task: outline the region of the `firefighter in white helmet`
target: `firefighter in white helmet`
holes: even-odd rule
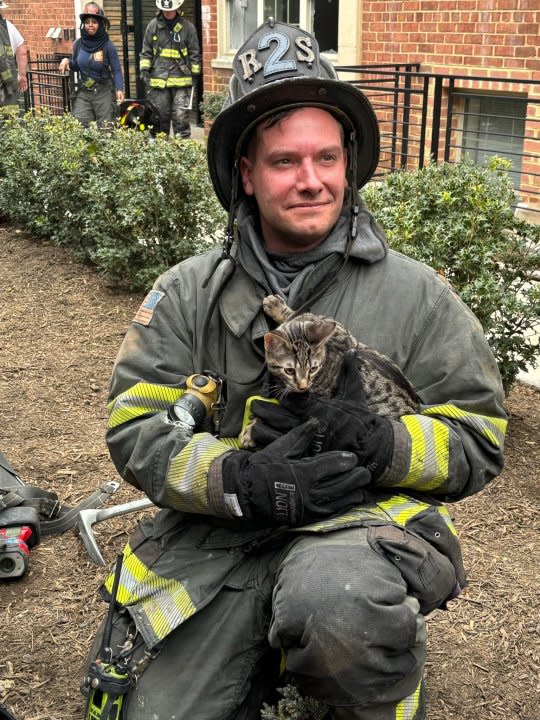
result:
[[[146,90],[147,97],[157,109],[160,119],[160,131],[169,134],[171,127],[176,137],[189,138],[191,134],[189,118],[189,112],[192,108],[194,94],[193,77],[201,74],[201,53],[196,28],[179,10],[183,4],[183,0],[156,0],[158,15],[151,20],[145,31],[140,58],[140,71]]]

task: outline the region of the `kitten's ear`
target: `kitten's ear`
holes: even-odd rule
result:
[[[264,347],[266,352],[269,353],[276,354],[281,351],[286,351],[290,349],[290,345],[284,336],[275,331],[271,331],[264,334]]]
[[[305,335],[309,342],[315,345],[320,346],[324,345],[331,337],[337,329],[337,322],[330,319],[319,319],[319,320],[307,322],[304,329]]]

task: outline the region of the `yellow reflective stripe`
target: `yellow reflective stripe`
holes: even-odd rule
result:
[[[421,693],[423,680],[421,680],[413,693],[402,700],[397,704],[395,716],[396,720],[414,720],[419,707]]]
[[[242,449],[239,439],[236,437],[226,437],[224,438],[220,438],[220,442],[223,444],[228,445],[226,446],[230,449]]]
[[[209,513],[207,494],[207,473],[212,462],[218,457],[231,450],[230,446],[218,440],[208,433],[196,433],[183,449],[171,460],[166,480],[166,506],[185,512],[207,514]]]
[[[166,87],[187,87],[192,85],[192,78],[189,76],[182,77],[169,77],[166,83]]]
[[[201,73],[201,69],[200,65],[196,64],[192,64],[191,69],[192,73],[195,74],[199,74]]]
[[[181,77],[171,77],[166,80],[157,78],[150,78],[150,86],[154,88],[162,89],[172,87],[191,87],[192,83],[192,78],[189,76],[185,76]]]
[[[159,56],[162,57],[166,58],[179,59],[181,56],[180,52],[176,49],[172,48],[161,48],[159,51]]]
[[[373,519],[386,518],[385,513],[375,506],[358,506],[337,517],[321,521],[296,528],[290,528],[289,532],[322,532],[337,529]]]
[[[143,415],[154,414],[165,410],[179,398],[183,395],[184,390],[161,385],[140,382],[119,395],[107,405],[109,415],[108,428],[111,429]]]
[[[299,528],[291,529],[291,531],[308,531],[312,532],[327,531],[367,521],[381,519],[404,526],[416,515],[433,506],[402,494],[398,494],[376,502],[374,505],[353,507],[347,512],[336,517],[310,524]],[[448,512],[444,509],[448,517],[445,521],[449,520]],[[437,510],[441,509],[437,505]]]
[[[442,506],[436,506],[436,508],[448,527],[451,533],[457,537],[458,533],[455,527],[449,512],[446,507]]]
[[[399,487],[408,487],[426,491],[435,489],[444,483],[448,477],[449,448],[450,434],[449,428],[443,423],[431,418],[426,418],[421,415],[408,415],[401,418],[402,422],[408,430],[412,442],[410,467],[406,477],[398,483]]]
[[[122,567],[118,589],[117,599],[120,604],[127,606],[139,603],[138,608],[145,616],[158,641],[164,638],[176,627],[194,614],[197,609],[184,585],[176,580],[159,576],[151,570],[137,557],[128,543],[124,549]],[[105,583],[107,590],[111,593],[114,573],[110,573]]]
[[[140,61],[140,70],[150,69],[151,65],[151,60],[148,58],[141,58]]]
[[[404,527],[413,517],[431,506],[426,503],[412,499],[405,495],[395,495],[385,500],[376,502],[380,509],[384,511],[389,518],[394,522]]]
[[[451,404],[442,404],[444,405],[430,406],[422,409],[422,415],[436,415],[457,420],[463,425],[467,425],[479,433],[484,437],[494,446],[498,448],[502,448],[504,441],[507,425],[507,419],[489,416],[485,416],[465,411]]]

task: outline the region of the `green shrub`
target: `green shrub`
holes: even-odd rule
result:
[[[70,116],[61,119],[49,116],[28,116],[23,120],[14,117],[4,125],[1,132],[0,176],[1,180],[0,207],[3,213],[38,236],[49,237],[58,243],[70,242],[79,221],[78,213],[82,209],[80,189],[88,174],[88,146],[81,132],[81,126]]]
[[[117,128],[110,132],[102,132],[93,127],[85,129],[69,115],[54,117],[46,113],[37,113],[8,121],[0,129],[0,140],[3,152],[0,156],[0,213],[36,234],[50,238],[56,243],[68,246],[82,259],[90,260],[114,282],[132,289],[147,289],[162,271],[185,258],[201,252],[212,244],[214,235],[225,226],[226,217],[214,194],[207,169],[205,146],[194,141],[167,140],[163,135],[153,140],[145,133]]]
[[[226,91],[212,92],[204,91],[203,98],[200,104],[201,111],[206,121],[207,120],[214,120],[217,115],[221,110],[228,96],[228,92]]]
[[[93,223],[85,230],[95,238],[96,248],[92,255],[93,262],[117,282],[139,288],[148,286],[156,276],[178,261],[208,249],[215,232],[226,224],[225,216],[215,197],[207,169],[205,147],[196,141],[170,140],[161,134],[151,143],[144,133],[129,131],[118,131],[99,144],[95,160],[96,171],[100,178],[99,184],[90,182],[82,190],[86,206],[93,208]]]
[[[540,266],[540,226],[531,224],[517,218],[513,210],[516,198],[508,173],[509,162],[494,157],[485,168],[466,161],[456,164],[431,165],[421,170],[389,174],[381,184],[371,184],[363,190],[363,198],[385,231],[392,248],[430,265],[446,278],[478,317],[499,365],[506,393],[510,389],[519,371],[537,364],[538,342],[534,338],[533,330],[540,320],[540,289],[533,276]]]

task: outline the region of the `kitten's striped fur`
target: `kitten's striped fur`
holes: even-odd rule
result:
[[[333,394],[341,369],[344,353],[351,348],[355,350],[368,406],[373,412],[395,419],[405,414],[418,412],[419,399],[411,385],[398,366],[389,358],[360,342],[342,325],[333,319],[308,313],[304,313],[296,317],[280,296],[270,295],[263,300],[264,312],[280,325],[265,335],[265,346],[267,367],[277,382],[273,390],[277,396],[284,391],[301,392],[309,390],[322,397],[329,397]]]

